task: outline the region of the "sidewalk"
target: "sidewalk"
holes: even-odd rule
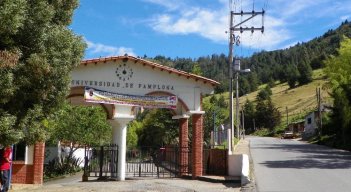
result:
[[[251,159],[250,154],[249,141],[247,137],[245,139],[241,139],[238,144],[234,147],[234,154],[247,154]]]
[[[234,147],[234,154],[246,154],[249,156],[250,170],[250,183],[249,183],[241,188],[241,192],[256,192],[255,182],[254,177],[254,172],[253,163],[250,150],[250,143],[248,135],[247,137],[246,135],[245,139],[241,139],[238,144],[238,145]]]

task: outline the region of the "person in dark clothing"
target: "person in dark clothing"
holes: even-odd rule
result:
[[[13,149],[9,146],[7,146],[2,149],[2,155],[0,159],[0,172],[1,184],[1,188],[0,192],[7,192],[9,189],[9,180],[11,164],[12,150]]]

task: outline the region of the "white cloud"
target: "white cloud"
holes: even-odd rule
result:
[[[186,9],[179,10],[179,15],[168,13],[158,15],[153,18],[150,26],[156,31],[167,34],[184,34],[182,35],[191,34],[197,34],[205,38],[218,43],[227,44],[229,37],[225,32],[228,31],[229,25],[229,12],[228,5],[225,4],[223,0],[219,0],[223,6],[220,10],[213,10],[197,7],[189,7]],[[238,33],[237,35],[241,36],[241,41],[243,46],[259,49],[271,49],[275,48],[284,41],[290,38],[290,32],[285,27],[285,21],[269,16],[265,18],[265,31],[264,35],[257,31],[252,35],[249,31],[242,34]],[[258,27],[262,27],[261,18],[248,22],[249,27],[253,26]],[[235,18],[236,23],[240,22],[240,18]]]
[[[345,16],[341,16],[340,19],[342,21],[344,21],[350,18],[351,18],[351,15],[343,15]]]
[[[183,5],[182,4],[181,0],[173,1],[175,0],[144,0],[142,1],[146,2],[159,5],[165,7],[169,10],[175,10],[179,8],[179,7]]]
[[[116,47],[99,43],[95,43],[88,40],[85,40],[88,46],[87,51],[91,54],[96,54],[94,55],[101,54],[99,55],[104,57],[111,56],[115,56],[124,55],[126,54],[135,56],[136,54],[134,53],[132,48],[122,47]]]
[[[268,9],[264,17],[264,23],[265,31],[263,35],[257,30],[252,35],[250,32],[234,33],[240,36],[242,45],[256,49],[262,49],[269,50],[281,48],[298,38],[296,31],[293,27],[300,26],[300,23],[313,22],[315,18],[326,17],[336,12],[336,10],[345,12],[347,8],[351,8],[351,2],[343,2],[332,0],[320,0],[316,1],[296,0],[276,0],[272,1],[258,1],[262,4],[256,3],[255,7],[256,11],[262,8]],[[195,34],[218,43],[227,44],[229,38],[225,31],[228,31],[229,25],[229,11],[228,0],[216,0],[221,8],[212,9],[196,6],[186,5],[184,0],[176,6],[172,5],[179,1],[161,0],[144,0],[150,3],[154,3],[168,8],[173,7],[172,11],[164,11],[152,17],[149,24],[153,30],[162,33],[174,35],[179,35]],[[249,1],[242,1],[239,6],[239,1],[233,0],[236,4],[231,7],[237,11],[243,10],[251,11],[253,6]],[[244,27],[261,27],[261,16],[257,16],[242,25]],[[339,14],[338,19],[345,19],[351,16],[344,13],[343,17]],[[235,17],[235,23],[242,21],[246,18]],[[334,9],[334,11],[329,10],[328,6]]]

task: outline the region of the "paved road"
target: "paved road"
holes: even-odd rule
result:
[[[272,138],[250,137],[250,148],[254,166],[255,178],[258,192],[292,191],[315,192],[328,192],[332,191],[339,192],[351,192],[351,153],[340,150],[336,150],[321,146],[308,144],[302,142],[291,140],[287,140]]]

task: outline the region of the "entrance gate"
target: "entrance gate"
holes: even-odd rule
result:
[[[118,176],[117,175],[118,169],[118,160],[117,156],[118,152],[118,146],[113,144],[112,145],[95,147],[85,147],[85,154],[84,175],[86,177],[97,177],[100,179],[105,179]]]
[[[126,177],[173,177],[190,176],[192,173],[191,150],[187,147],[180,148],[178,147],[166,147],[155,149],[145,147],[140,149],[130,150],[127,152],[126,173]],[[203,174],[208,175],[227,175],[228,151],[227,149],[203,149]]]
[[[125,180],[127,140],[127,125],[135,116],[136,106],[150,106],[160,108],[167,108],[173,110],[174,114],[171,119],[179,120],[179,145],[183,147],[189,144],[188,135],[189,137],[188,129],[189,117],[192,121],[192,157],[187,159],[191,162],[193,168],[192,173],[192,178],[195,179],[203,173],[202,169],[203,163],[202,151],[203,137],[203,116],[206,111],[202,111],[202,99],[204,95],[213,94],[215,86],[219,85],[218,82],[210,79],[145,60],[131,56],[123,56],[100,58],[82,61],[71,73],[71,88],[70,93],[67,98],[71,104],[78,105],[99,105],[103,107],[106,112],[108,121],[112,126],[112,143],[119,145],[118,158],[119,158],[118,165],[117,180]]]
[[[156,149],[149,147],[143,147],[139,149],[128,150],[126,156],[126,177],[153,177],[157,178],[189,176],[192,174],[191,150],[187,147],[179,148],[181,147],[165,147]],[[118,145],[107,145],[109,146],[89,147],[85,147],[85,156],[84,177],[98,177],[99,179],[116,178],[118,170],[117,165],[118,161],[117,157],[118,151]],[[227,163],[228,159],[227,155],[228,153],[227,149],[203,149],[203,174],[208,175],[227,175]]]
[[[126,162],[126,177],[158,177],[156,178],[165,177],[177,177],[179,172],[179,165],[174,160],[177,155],[177,151],[173,151],[165,152],[165,148],[161,148],[157,149],[148,147],[143,147],[141,148],[127,151]]]

